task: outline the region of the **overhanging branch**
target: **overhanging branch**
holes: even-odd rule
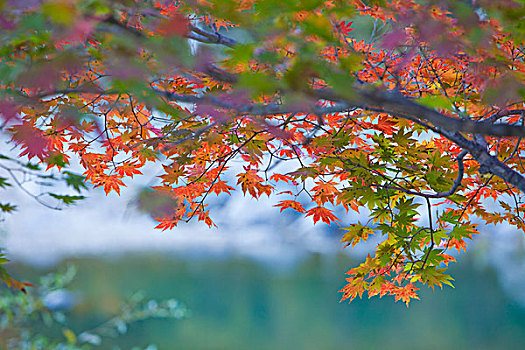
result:
[[[430,108],[419,104],[398,93],[388,91],[384,91],[377,88],[359,87],[354,87],[356,98],[351,100],[339,97],[337,94],[330,90],[314,90],[312,94],[318,98],[333,101],[344,101],[349,105],[359,108],[368,109],[371,107],[376,107],[380,108],[387,113],[400,118],[407,119],[407,117],[414,118],[428,122],[439,128],[453,132],[461,132],[469,134],[480,134],[492,136],[507,137],[521,137],[525,136],[525,128],[521,126],[516,126],[499,123],[495,123],[488,121],[478,121],[466,119],[461,119],[450,117]]]

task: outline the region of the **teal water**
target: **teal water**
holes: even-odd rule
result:
[[[78,268],[78,276],[72,288],[83,293],[83,303],[76,308],[70,318],[73,329],[80,330],[93,327],[115,311],[120,300],[136,290],[142,290],[153,298],[178,298],[190,311],[189,317],[181,321],[161,320],[148,320],[130,326],[129,333],[118,339],[122,349],[155,343],[160,350],[179,349],[451,349],[519,349],[525,346],[525,309],[507,297],[497,281],[497,277],[490,269],[476,267],[466,256],[450,270],[456,280],[455,289],[447,287],[442,290],[422,290],[421,301],[413,301],[409,308],[390,297],[357,300],[350,304],[338,302],[340,297],[337,292],[344,284],[344,272],[356,263],[346,256],[329,257],[313,255],[295,267],[286,269],[269,268],[246,259],[237,258],[219,259],[183,259],[162,255],[139,255],[108,259],[75,259],[64,263],[74,263]],[[18,266],[17,274],[35,276],[44,272]],[[116,342],[110,339],[104,341],[104,348],[111,349]]]

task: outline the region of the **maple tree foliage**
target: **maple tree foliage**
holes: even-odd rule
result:
[[[136,176],[147,163],[158,163],[164,172],[157,187],[143,196],[144,206],[157,216],[157,229],[166,230],[193,219],[214,225],[207,200],[210,196],[240,190],[249,197],[271,196],[280,210],[293,210],[316,222],[342,226],[342,243],[351,247],[375,235],[380,241],[362,264],[349,270],[342,300],[351,300],[358,296],[391,295],[409,305],[421,285],[434,286],[452,285],[445,268],[455,260],[450,251],[462,252],[481,224],[506,223],[524,231],[525,168],[522,163],[525,109],[524,73],[525,8],[522,1],[475,1],[243,0],[149,1],[143,0],[1,1],[0,104],[3,131],[24,155],[52,169],[66,170],[72,158],[79,158],[87,182],[108,192],[120,193],[126,179]],[[71,196],[55,195],[55,199],[72,202]]]

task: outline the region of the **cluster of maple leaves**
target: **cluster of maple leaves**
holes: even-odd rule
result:
[[[276,208],[299,212],[319,223],[342,225],[342,243],[353,246],[375,234],[381,241],[363,263],[348,271],[347,284],[341,291],[345,300],[364,295],[391,295],[407,304],[417,296],[417,282],[431,287],[451,284],[452,278],[445,273],[447,265],[455,260],[450,249],[463,250],[480,223],[507,223],[524,231],[522,193],[506,180],[483,170],[474,154],[465,151],[450,135],[480,142],[518,175],[525,173],[521,159],[521,138],[495,136],[457,130],[453,134],[428,121],[390,110],[386,104],[363,101],[363,94],[382,90],[397,98],[399,108],[414,102],[449,118],[523,125],[523,82],[524,67],[523,31],[514,20],[525,14],[511,2],[504,4],[398,0],[389,2],[320,0],[278,2],[274,0],[162,1],[49,0],[39,4],[5,5],[0,14],[2,48],[0,52],[0,109],[3,130],[29,159],[37,159],[51,169],[67,169],[72,159],[78,159],[85,170],[85,180],[107,192],[117,192],[148,163],[160,163],[164,171],[155,192],[143,197],[143,206],[156,215],[157,227],[165,231],[194,218],[214,226],[206,198],[240,189],[247,195],[277,197]],[[71,196],[61,195],[55,199],[72,202]],[[356,223],[357,213],[369,219]],[[339,206],[348,214],[337,215]]]

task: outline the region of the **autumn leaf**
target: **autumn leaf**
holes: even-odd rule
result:
[[[41,158],[47,155],[48,151],[48,142],[46,138],[41,130],[35,127],[25,123],[16,125],[11,128],[11,132],[13,133],[12,137],[16,144],[20,145],[22,148],[21,156],[27,155],[30,159],[36,156],[36,157]]]
[[[183,15],[179,13],[175,13],[167,19],[161,21],[157,28],[158,32],[168,37],[173,36],[178,36],[182,37],[187,35],[190,30],[190,23],[188,19]]]
[[[123,177],[126,176],[133,178],[133,176],[137,174],[142,175],[142,172],[138,169],[137,168],[137,164],[134,164],[125,162],[120,166],[117,169],[118,174]]]
[[[108,175],[102,177],[98,179],[94,185],[94,187],[99,187],[103,186],[104,191],[106,195],[113,190],[114,191],[119,195],[120,195],[120,187],[124,187],[125,185],[120,178],[115,175]]]
[[[3,282],[7,287],[12,289],[16,291],[20,291],[26,294],[26,289],[29,287],[34,287],[34,284],[27,282],[18,281],[10,275],[3,265],[9,262],[10,260],[6,258],[5,254],[0,253],[0,282]]]
[[[360,224],[355,224],[349,227],[342,227],[343,230],[347,231],[342,238],[340,242],[346,243],[347,246],[350,245],[354,246],[361,241],[366,241],[369,235],[375,233],[372,229],[364,226]]]
[[[348,284],[342,289],[338,292],[343,293],[342,301],[346,300],[351,301],[358,296],[361,298],[365,290],[368,290],[369,286],[369,283],[365,281],[361,276],[356,278],[347,278]]]
[[[221,180],[217,180],[212,186],[212,191],[218,195],[218,194],[222,193],[226,193],[229,195],[231,195],[231,191],[235,190],[234,189],[234,188],[228,185],[226,181]]]
[[[302,205],[299,202],[291,200],[282,200],[284,201],[280,201],[279,204],[273,205],[281,208],[280,211],[281,212],[286,209],[290,208],[296,211],[301,213],[305,213],[306,211]]]
[[[281,174],[276,173],[271,176],[270,179],[277,182],[279,181],[283,181],[287,183],[288,183],[291,181],[293,181],[293,179],[292,177],[287,175]]]
[[[314,224],[321,220],[327,224],[329,225],[333,222],[336,222],[341,220],[335,216],[332,212],[332,211],[323,207],[319,206],[317,206],[307,211],[306,216],[312,216],[313,218]]]
[[[408,308],[411,299],[419,299],[418,295],[414,292],[420,289],[416,287],[413,284],[409,283],[402,287],[400,287],[395,289],[394,294],[395,300],[396,302],[400,300],[404,302]]]
[[[343,36],[348,36],[350,32],[354,30],[354,29],[350,27],[352,26],[353,22],[349,21],[342,21],[337,24],[337,27]]]

